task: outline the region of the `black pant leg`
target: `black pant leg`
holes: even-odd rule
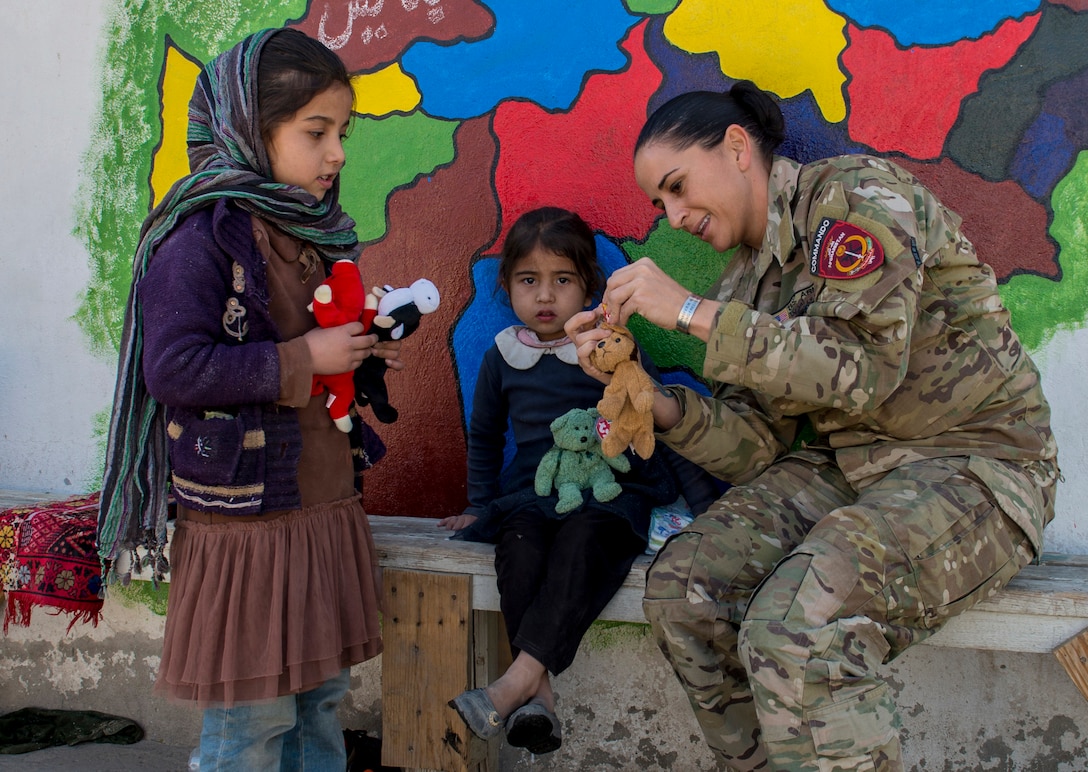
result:
[[[636,557],[645,550],[646,541],[635,534],[627,520],[609,512],[583,509],[558,523],[548,554],[544,574],[531,601],[519,618],[516,635],[511,638],[512,645],[534,656],[555,675],[571,665],[583,636],[623,583]]]
[[[526,507],[507,516],[502,522],[496,546],[495,563],[501,610],[514,657],[520,652],[514,643],[518,633],[524,613],[534,601],[545,576],[550,547],[560,521],[546,517],[537,507]]]

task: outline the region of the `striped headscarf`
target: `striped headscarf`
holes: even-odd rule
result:
[[[354,221],[338,206],[339,176],[321,201],[298,187],[273,182],[271,166],[259,129],[257,82],[259,57],[266,42],[282,29],[270,29],[253,34],[209,63],[200,74],[189,108],[187,141],[191,173],[176,182],[144,221],[134,259],[132,283],[124,318],[99,515],[97,544],[100,558],[110,566],[103,579],[128,581],[131,572],[150,566],[153,582],[168,568],[165,558],[169,471],[164,410],[147,391],[142,369],[142,314],[136,290],[156,247],[184,217],[225,197],[234,200],[237,205],[284,231],[313,245],[326,261],[357,257],[359,250]]]

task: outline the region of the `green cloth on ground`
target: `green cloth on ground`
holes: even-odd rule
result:
[[[129,719],[94,711],[77,711],[24,708],[0,716],[0,754],[19,754],[59,745],[74,745],[86,742],[97,742],[119,744],[133,744],[143,739],[144,731],[137,723]]]

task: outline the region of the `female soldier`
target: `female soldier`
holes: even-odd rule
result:
[[[657,438],[734,486],[662,549],[648,575],[644,607],[660,646],[683,684],[709,745],[735,769],[902,770],[895,705],[877,668],[1005,584],[1040,551],[1043,526],[1052,519],[1057,454],[1038,373],[1010,326],[992,274],[960,230],[960,219],[909,173],[889,162],[861,154],[802,164],[772,154],[785,135],[782,115],[772,98],[744,80],[725,94],[698,92],[673,98],[650,117],[637,140],[634,161],[637,183],[672,224],[724,251],[738,249],[708,298],[694,297],[646,257],[612,274],[602,304],[620,324],[636,313],[664,329],[679,329],[708,343],[703,375],[712,383],[709,398],[681,386],[661,388],[654,401]],[[598,338],[599,309],[578,314],[567,324],[587,373],[607,379],[587,361]],[[801,444],[798,434],[807,424],[816,438]]]

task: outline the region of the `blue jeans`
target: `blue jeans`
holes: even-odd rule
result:
[[[345,668],[341,673],[315,689],[265,702],[205,709],[200,744],[200,772],[264,772],[270,770],[289,772],[342,772],[347,764],[342,730],[337,713],[338,707],[349,686],[351,672]]]

